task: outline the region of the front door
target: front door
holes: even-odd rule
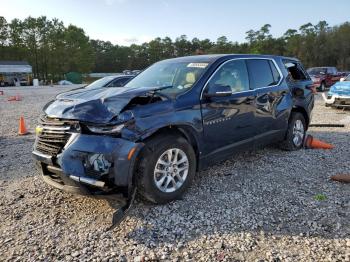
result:
[[[255,119],[255,91],[249,88],[249,80],[247,68],[245,60],[241,59],[239,60],[231,60],[221,65],[212,76],[209,80],[204,90],[204,94],[211,85],[216,85],[229,86],[232,91],[232,95],[223,97],[201,98],[201,105],[203,126],[204,138],[206,140],[204,153],[204,157],[214,160],[226,157],[232,153],[234,149],[248,148],[252,146],[255,132],[255,127],[254,123]]]

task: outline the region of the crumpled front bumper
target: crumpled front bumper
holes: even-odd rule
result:
[[[325,102],[326,106],[341,107],[350,107],[350,95],[329,94],[328,93],[328,98],[323,92],[322,95],[322,96]]]
[[[85,194],[104,194],[115,193],[115,188],[127,188],[130,193],[136,158],[143,145],[142,143],[136,143],[120,138],[106,136],[92,135],[87,135],[74,132],[68,142],[60,154],[55,157],[43,154],[34,148],[33,155],[37,162],[45,182],[54,187],[72,193]],[[96,163],[91,163],[91,159],[98,159]]]

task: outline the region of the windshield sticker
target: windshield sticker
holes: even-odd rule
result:
[[[208,65],[208,63],[190,63],[186,66],[188,67],[195,68],[206,68]]]

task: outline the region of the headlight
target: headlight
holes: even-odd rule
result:
[[[124,124],[119,124],[121,125],[109,126],[87,126],[90,131],[94,133],[107,134],[120,133],[120,132],[124,126]]]

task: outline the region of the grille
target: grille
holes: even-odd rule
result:
[[[65,146],[71,135],[71,131],[76,128],[79,122],[69,121],[63,121],[58,119],[50,118],[45,116],[41,116],[39,120],[39,125],[43,128],[41,133],[39,135],[38,133],[35,149],[40,152],[48,155],[56,157],[62,150],[64,146]]]

